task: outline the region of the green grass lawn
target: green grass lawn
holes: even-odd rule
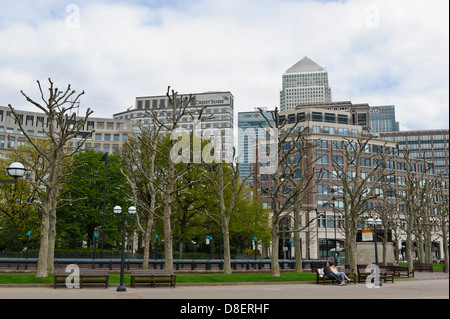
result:
[[[281,273],[280,277],[272,277],[270,273],[251,273],[225,274],[221,273],[217,274],[203,274],[181,273],[177,274],[177,283],[227,283],[250,282],[281,282],[304,281],[316,281],[316,275],[309,273],[300,273],[287,272]],[[48,278],[36,278],[36,273],[0,273],[0,284],[53,284],[53,274],[49,274]],[[120,274],[110,274],[110,283],[117,284],[120,282]],[[124,279],[124,283],[129,284],[131,280],[131,276],[129,274],[125,274]]]
[[[286,282],[305,281],[314,282],[316,279],[316,274],[306,272],[302,273],[284,272],[278,277],[272,277],[270,273],[246,273],[226,274],[220,273],[206,274],[184,273],[177,273],[177,283],[228,283],[251,282]],[[0,273],[0,284],[53,284],[53,274],[49,274],[48,278],[36,278],[36,273]],[[115,273],[110,275],[110,283],[115,284],[119,284],[120,280],[120,275]],[[433,264],[434,271],[443,271],[443,264]],[[125,274],[124,280],[125,284],[129,284],[131,281],[131,275]],[[405,263],[399,263],[402,265],[408,265]]]
[[[432,264],[433,266],[433,271],[442,272],[444,267],[444,264]],[[402,266],[406,266],[409,264],[405,262],[405,263],[400,262],[399,265]]]

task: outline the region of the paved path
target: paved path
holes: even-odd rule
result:
[[[397,280],[393,283],[383,283],[382,287],[368,289],[365,284],[350,284],[346,286],[340,286],[329,284],[325,285],[308,283],[270,284],[256,284],[184,286],[179,284],[176,288],[162,287],[153,288],[141,287],[134,288],[127,287],[127,292],[117,292],[114,286],[107,289],[96,287],[88,287],[81,289],[69,289],[62,287],[56,289],[49,287],[19,287],[0,288],[0,300],[11,299],[153,299],[185,299],[189,300],[200,299],[309,299],[449,299],[449,278],[439,279],[423,279],[417,280]]]

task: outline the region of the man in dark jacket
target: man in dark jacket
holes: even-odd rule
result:
[[[328,261],[327,263],[323,268],[324,274],[330,278],[334,279],[335,280],[339,283],[340,286],[344,285],[344,282],[337,276],[331,271],[330,267],[330,263]],[[331,265],[333,264],[331,261]]]

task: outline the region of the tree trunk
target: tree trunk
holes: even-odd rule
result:
[[[356,241],[354,241],[350,239],[347,243],[346,246],[346,263],[349,265],[351,274],[352,273],[357,273],[357,256]]]
[[[231,265],[230,242],[230,239],[228,225],[228,221],[225,220],[221,223],[223,223],[223,231],[224,257],[224,269],[223,269],[225,274],[232,274]]]
[[[165,259],[165,269],[168,270],[173,270],[173,253],[172,240],[171,219],[171,206],[166,206],[163,218],[164,228],[164,241],[165,253],[164,251]]]
[[[144,236],[144,246],[143,259],[143,263],[142,268],[144,269],[148,269],[149,259],[150,249],[151,237],[151,233],[153,226],[153,217],[149,217],[147,224],[147,225]]]
[[[447,244],[449,239],[448,238],[448,234],[445,233],[442,237],[443,241],[444,260],[444,272],[447,273],[449,272],[449,250]]]
[[[165,201],[163,218],[164,232],[164,241],[165,253],[164,251],[165,259],[165,270],[173,270],[173,255],[171,221],[172,210],[173,196],[174,185],[175,181],[174,179],[175,173],[174,163],[169,159],[168,163],[167,178],[167,188],[165,194]]]
[[[416,241],[417,253],[419,262],[423,263],[425,262],[424,253],[424,242],[422,234],[418,234],[414,237],[416,237]]]
[[[272,228],[271,232],[272,236],[272,241],[271,246],[272,246],[271,267],[271,273],[272,277],[280,277],[279,258],[278,259],[279,249],[279,232],[278,228],[279,226],[276,218],[275,217],[272,221]]]
[[[295,272],[299,273],[303,272],[302,261],[302,255],[301,246],[300,233],[301,232],[298,231],[294,232],[294,239],[295,259]],[[298,210],[294,213],[294,229],[300,225],[300,220],[301,216]]]
[[[408,266],[408,271],[411,272],[413,271],[413,258],[412,239],[412,235],[410,230],[408,228],[407,232],[406,241],[406,254]]]
[[[50,217],[50,223],[48,247],[48,254],[47,256],[48,260],[47,265],[48,273],[54,273],[54,255],[56,239],[56,197],[53,198],[55,198],[54,202],[52,199],[52,205],[54,204],[55,208],[51,210]]]
[[[382,247],[383,247],[382,260],[382,264],[383,266],[387,266],[387,239],[388,241],[387,234],[387,228],[385,228],[383,236]]]
[[[50,220],[49,211],[47,207],[43,206],[42,209],[42,216],[40,232],[40,247],[38,257],[37,270],[36,277],[41,278],[48,276],[48,270],[47,263],[48,265],[49,238]]]

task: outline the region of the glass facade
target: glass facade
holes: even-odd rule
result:
[[[386,106],[376,106],[370,107],[369,112],[369,122],[370,128],[372,132],[395,132],[399,131],[399,122],[395,121],[395,105],[388,105]]]

